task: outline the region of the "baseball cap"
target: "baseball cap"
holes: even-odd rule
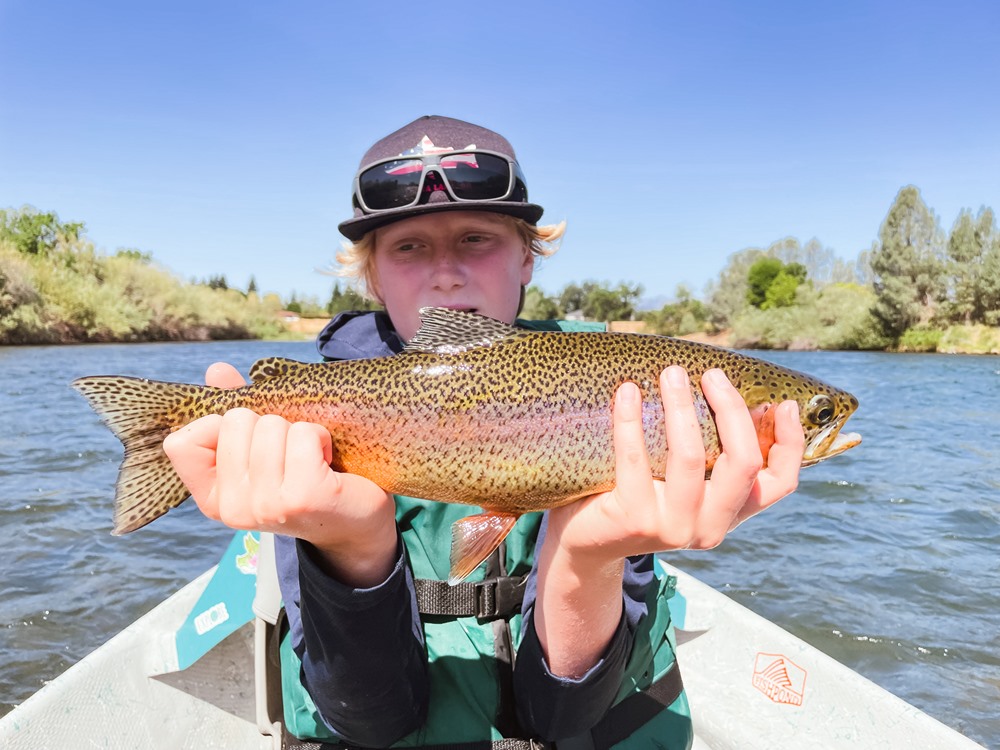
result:
[[[353,197],[354,217],[339,224],[339,231],[352,241],[358,241],[369,231],[405,218],[445,210],[479,210],[511,215],[535,225],[542,216],[543,208],[528,201],[526,185],[510,142],[493,131],[458,119],[429,115],[421,117],[378,141],[363,156],[354,183]],[[487,161],[502,166],[510,180],[507,191],[499,190],[496,197],[479,198],[473,191],[472,198],[460,197],[456,188],[459,183],[450,184],[444,162],[449,152],[461,152],[452,159],[455,166],[484,166]],[[407,200],[413,199],[407,205],[373,208],[363,197],[365,175],[371,175],[374,165],[383,166],[382,173],[409,174]],[[421,172],[420,179],[425,188],[418,196],[416,178],[411,175],[414,170]],[[396,182],[383,180],[382,186],[396,187]]]

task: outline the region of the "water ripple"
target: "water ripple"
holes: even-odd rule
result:
[[[1000,529],[1000,391],[995,358],[857,353],[769,352],[766,357],[849,388],[862,403],[849,428],[863,434],[862,446],[832,461],[804,470],[797,493],[737,529],[717,551],[670,553],[668,559],[912,703],[986,745],[1000,747],[1000,663],[996,646],[1000,592],[996,582]],[[231,361],[245,373],[254,359],[274,355],[314,361],[313,345],[258,342],[198,344],[9,348],[0,350],[0,481],[4,489],[0,525],[7,543],[0,589],[0,715],[216,561],[231,533],[203,518],[189,502],[135,535],[111,537],[111,500],[121,448],[67,383],[74,377],[102,373],[125,374],[197,383],[211,361]]]

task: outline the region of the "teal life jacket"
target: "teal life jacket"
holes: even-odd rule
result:
[[[412,748],[491,742],[498,748],[506,736],[497,719],[514,707],[499,705],[505,701],[503,683],[510,678],[510,656],[497,628],[504,625],[515,651],[522,637],[522,618],[518,612],[498,620],[467,614],[426,614],[437,610],[420,601],[421,587],[433,592],[447,591],[451,525],[472,512],[471,507],[396,496],[396,518],[417,587],[428,659],[430,700],[426,723],[391,747]],[[586,736],[558,743],[560,747],[598,750],[660,747],[670,749],[691,747],[693,736],[688,702],[681,686],[675,660],[676,643],[670,617],[669,601],[675,592],[675,578],[666,575],[657,563],[657,581],[647,590],[647,613],[638,623],[623,680],[608,716]],[[292,736],[337,747],[338,739],[323,722],[311,697],[301,681],[301,664],[287,635],[280,644],[281,677],[285,727]],[[522,515],[505,541],[505,570],[500,571],[502,583],[515,588],[531,570],[542,513]],[[600,324],[559,321],[518,322],[534,330],[604,330]],[[505,592],[482,584],[488,573],[482,565],[462,585],[461,591],[490,592],[493,605]]]

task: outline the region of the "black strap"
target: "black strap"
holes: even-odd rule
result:
[[[642,692],[634,694],[611,708],[598,724],[591,731],[594,747],[598,749],[609,748],[625,739],[674,702],[682,694],[684,687],[676,659],[668,672]]]
[[[498,686],[497,705],[495,715],[495,726],[504,737],[515,738],[525,736],[517,715],[514,687],[514,667],[516,658],[508,615],[496,617],[491,623],[494,639],[494,655],[496,663]],[[495,593],[501,591],[500,581],[508,581],[506,562],[506,545],[502,541],[498,548],[487,559],[486,579],[496,583]],[[521,609],[522,589],[521,596],[516,603],[517,611]],[[499,597],[494,596],[495,603],[500,604]],[[483,592],[493,587],[487,586],[482,589]],[[504,602],[506,606],[514,602]]]
[[[514,576],[498,575],[479,582],[467,582],[451,585],[444,581],[428,579],[415,579],[415,584],[418,608],[421,615],[459,617],[474,616],[483,622],[498,619],[508,619],[521,611],[527,576]]]
[[[488,740],[448,744],[426,745],[411,750],[550,750],[553,745],[535,740],[506,739]],[[371,750],[356,745],[323,743],[312,740],[300,740],[291,735],[283,727],[282,734],[282,750]]]
[[[667,673],[643,692],[635,694],[613,707],[590,732],[594,750],[605,750],[624,740],[674,702],[683,691],[683,684],[679,668],[676,661]],[[536,740],[506,739],[423,746],[413,750],[546,750],[553,745]],[[313,740],[301,740],[293,736],[282,726],[282,750],[369,750],[358,746],[343,744],[328,744]]]

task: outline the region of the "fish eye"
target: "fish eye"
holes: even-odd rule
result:
[[[813,397],[809,404],[808,416],[810,421],[817,426],[824,426],[830,422],[833,418],[835,413],[834,403],[830,397],[822,394]]]

